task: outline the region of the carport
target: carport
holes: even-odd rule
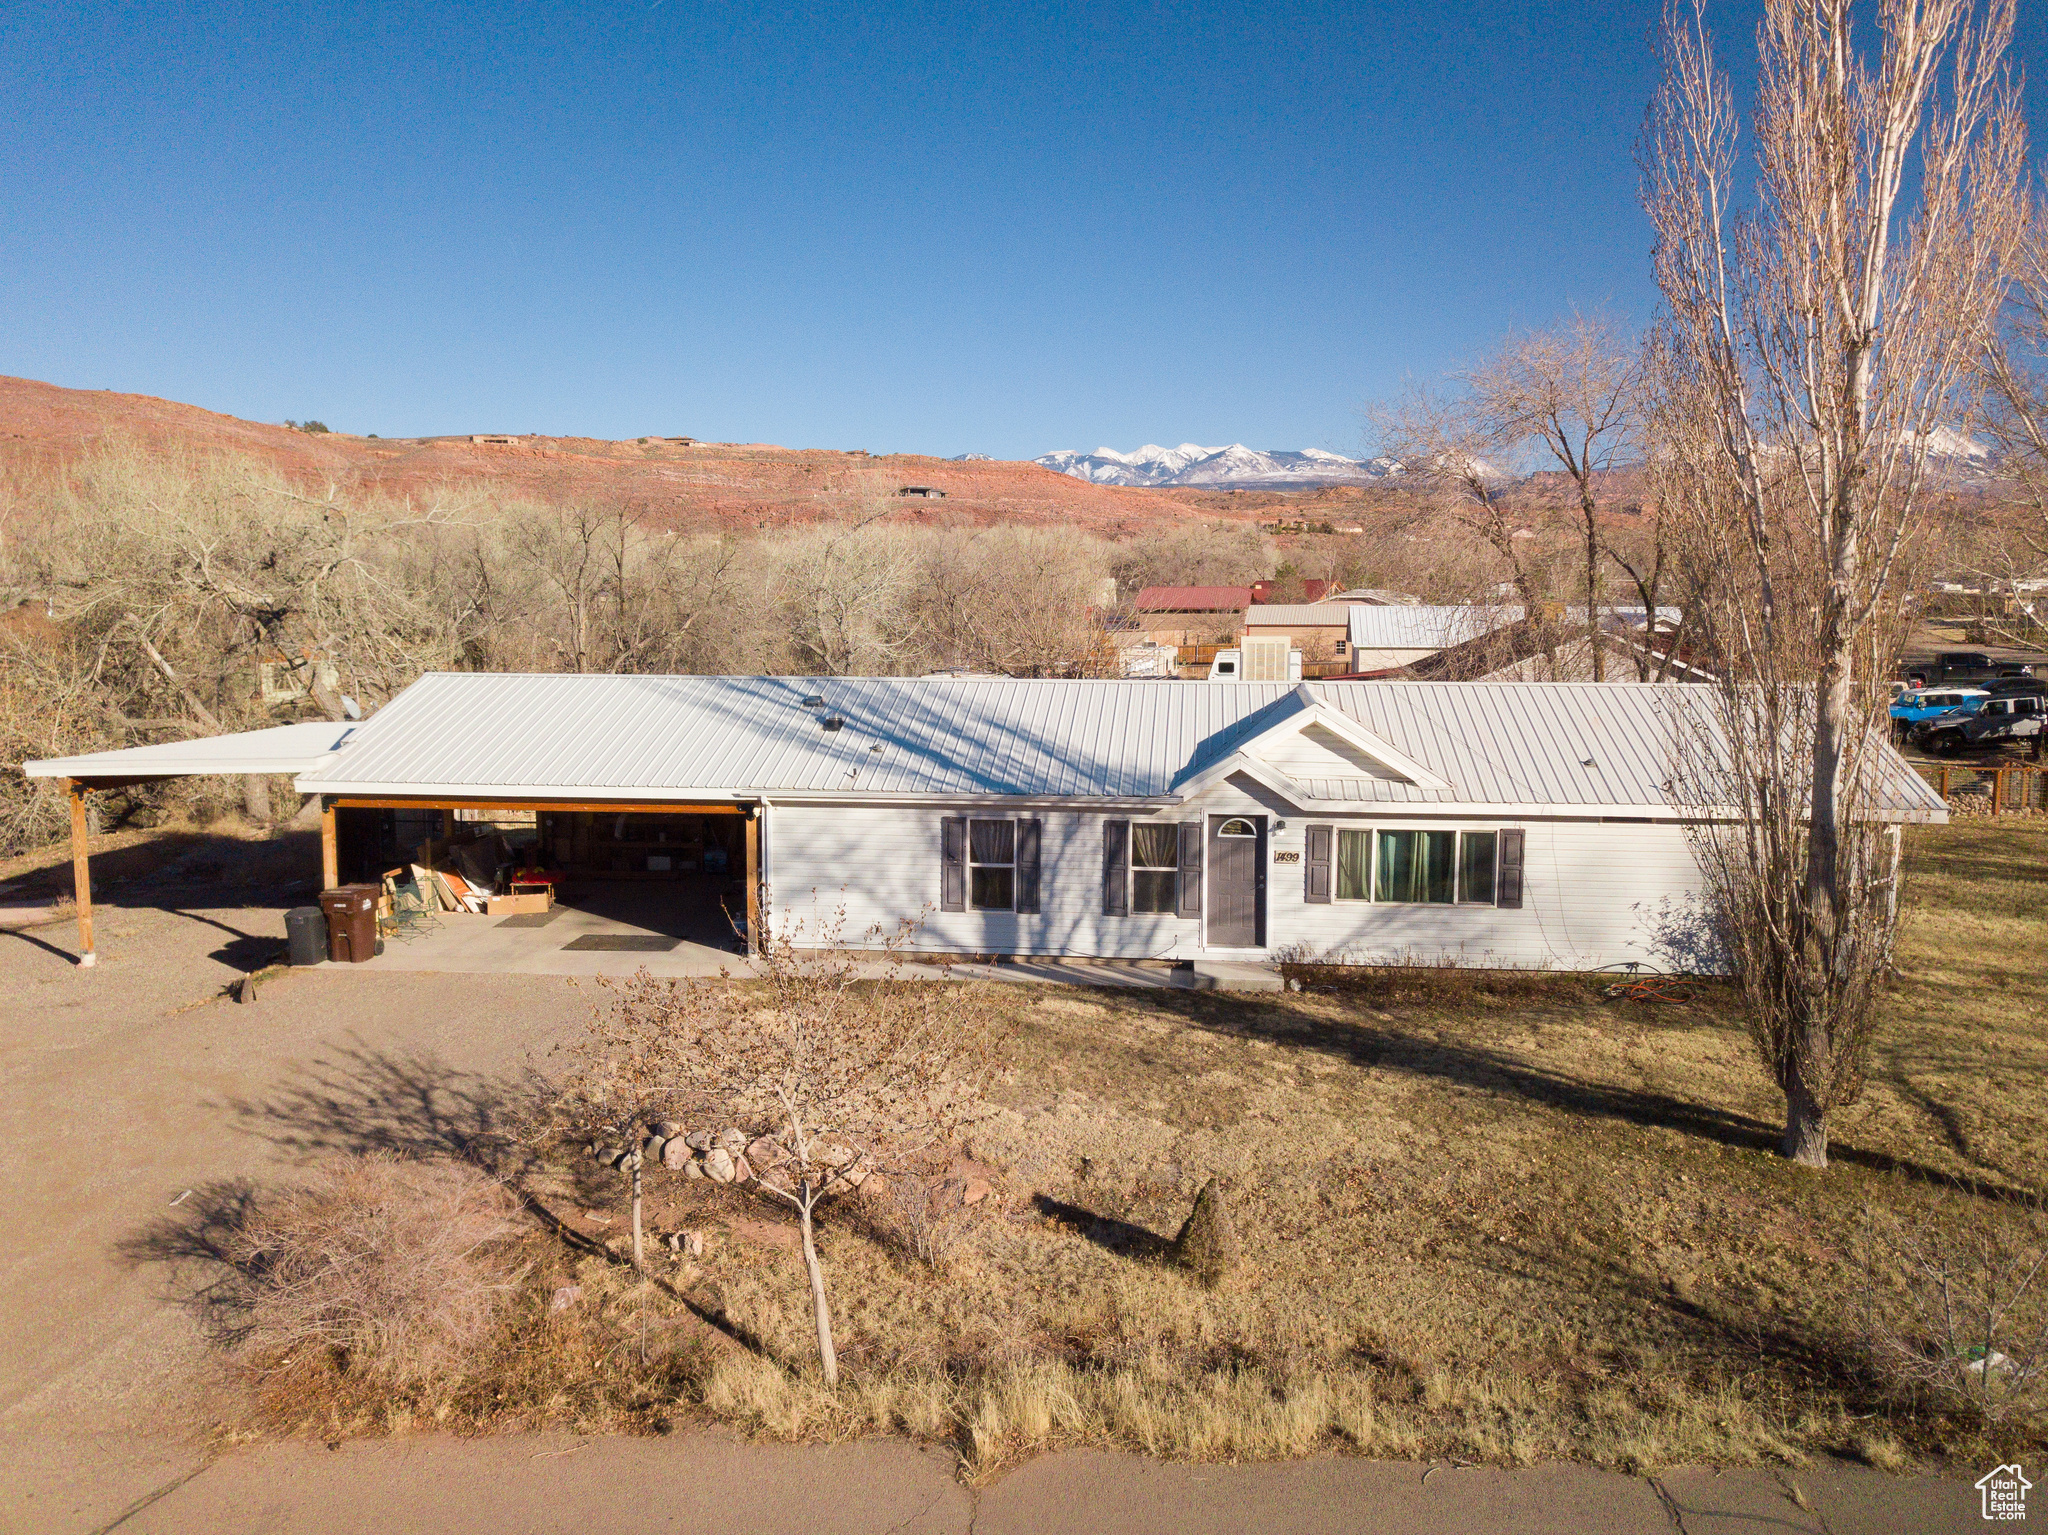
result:
[[[320,822],[322,889],[339,884],[347,848],[342,818],[357,813],[406,815],[413,824],[437,824],[446,832],[460,812],[531,815],[551,840],[547,849],[577,860],[570,871],[601,885],[665,880],[679,885],[708,866],[743,880],[746,946],[758,943],[760,848],[758,807],[735,800],[562,798],[481,794],[350,794],[316,795]],[[357,724],[312,722],[199,739],[24,763],[26,777],[62,782],[69,802],[81,968],[95,963],[86,793],[184,777],[314,773],[330,763]],[[593,823],[615,835],[593,836]],[[643,839],[631,836],[652,826]]]
[[[22,769],[28,778],[62,782],[68,798],[81,968],[95,965],[97,956],[94,944],[86,792],[93,790],[116,789],[182,777],[296,774],[312,770],[329,760],[354,728],[354,723],[317,721],[198,739],[26,762]],[[334,844],[331,812],[323,812],[323,872],[333,869]]]

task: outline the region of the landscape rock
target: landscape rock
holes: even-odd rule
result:
[[[694,1160],[688,1147],[680,1138],[670,1138],[664,1142],[661,1154],[662,1165],[670,1171],[681,1171]]]
[[[681,1170],[685,1181],[702,1181],[706,1175],[702,1164],[693,1159],[684,1164]]]
[[[657,1136],[652,1136],[643,1141],[641,1148],[643,1158],[649,1164],[664,1161],[666,1142],[664,1138]]]
[[[566,1285],[554,1290],[547,1308],[552,1315],[566,1311],[578,1301],[583,1293],[581,1285]]]
[[[733,1181],[738,1182],[750,1181],[755,1175],[754,1170],[745,1154],[732,1158],[733,1174]]]
[[[1191,1212],[1172,1245],[1172,1259],[1207,1288],[1218,1289],[1228,1287],[1240,1262],[1241,1248],[1219,1179],[1211,1178],[1199,1191]]]
[[[709,1131],[690,1131],[683,1136],[684,1143],[690,1149],[700,1153],[710,1150],[715,1139]]]
[[[736,1128],[727,1128],[717,1135],[714,1142],[715,1148],[725,1151],[731,1156],[737,1156],[743,1153],[751,1138],[746,1133]]]
[[[961,1193],[961,1201],[963,1205],[970,1206],[980,1203],[993,1192],[992,1186],[986,1178],[972,1177],[965,1181]]]
[[[706,1154],[702,1164],[705,1176],[716,1182],[728,1183],[734,1180],[734,1159],[723,1146],[716,1146]]]
[[[778,1143],[765,1136],[757,1138],[744,1148],[745,1158],[758,1174],[782,1161],[785,1154]]]
[[[681,1128],[673,1120],[661,1119],[655,1121],[650,1127],[653,1134],[664,1140],[673,1138],[681,1133]]]

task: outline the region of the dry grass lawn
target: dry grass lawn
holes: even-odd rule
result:
[[[952,1442],[977,1475],[1044,1445],[1095,1440],[1186,1458],[1284,1456],[1333,1447],[1384,1456],[1452,1456],[1510,1463],[1565,1457],[1624,1467],[1857,1453],[1881,1466],[2042,1448],[2039,1416],[1988,1426],[1934,1398],[1886,1391],[1863,1347],[1864,1303],[1896,1304],[1897,1266],[1866,1262],[1870,1216],[2040,1240],[2039,1190],[2048,1160],[2048,825],[1984,822],[1912,833],[1901,977],[1863,1099],[1834,1123],[1836,1166],[1815,1176],[1774,1157],[1780,1108],[1720,987],[1681,1003],[1608,1002],[1594,980],[1562,977],[1533,996],[1142,993],[992,986],[984,994],[1014,1025],[993,1109],[965,1150],[998,1174],[996,1195],[943,1227],[937,1267],[908,1255],[877,1214],[847,1206],[822,1230],[849,1384],[833,1396],[817,1385],[804,1281],[785,1217],[741,1191],[654,1175],[651,1224],[709,1233],[701,1260],[660,1253],[654,1285],[639,1285],[608,1248],[624,1230],[623,1189],[574,1164],[538,1168],[525,1187],[562,1225],[522,1238],[529,1270],[493,1341],[450,1377],[400,1390],[377,1374],[305,1357],[260,1374],[254,1431],[381,1432],[419,1423],[654,1428],[707,1415],[798,1440],[894,1430]],[[1237,1284],[1207,1292],[1164,1261],[1165,1244],[1208,1177],[1226,1179],[1246,1257]],[[551,1313],[551,1295],[581,1285],[575,1303]]]

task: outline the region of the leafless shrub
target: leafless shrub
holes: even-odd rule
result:
[[[1450,1005],[1563,998],[1583,999],[1589,991],[1587,978],[1578,974],[1518,967],[1482,968],[1459,963],[1454,955],[1425,960],[1409,954],[1393,960],[1381,955],[1355,954],[1345,950],[1315,951],[1302,944],[1277,948],[1274,960],[1290,989],[1329,991],[1376,1003],[1417,1002]]]
[[[835,1385],[839,1374],[824,1272],[815,1241],[814,1213],[825,1198],[859,1187],[871,1172],[913,1168],[948,1145],[977,1108],[992,1036],[986,1014],[968,990],[943,979],[902,979],[904,951],[916,934],[911,924],[890,935],[871,929],[865,953],[839,945],[840,914],[812,933],[797,919],[773,925],[755,964],[765,984],[718,980],[659,981],[643,971],[612,987],[615,1001],[595,1018],[584,1070],[565,1102],[626,1107],[640,1122],[657,1109],[682,1122],[737,1127],[774,1143],[774,1164],[752,1171],[751,1188],[797,1215],[824,1380]],[[896,978],[877,982],[863,978],[878,956]]]
[[[1967,1410],[1987,1423],[2001,1422],[2048,1408],[2048,1220],[2040,1209],[2021,1211],[1967,1208],[1975,1202],[1951,1198],[1924,1215],[1908,1216],[1866,1207],[1862,1241],[1864,1345],[1880,1378],[1896,1391]]]
[[[225,1272],[208,1294],[224,1339],[247,1367],[265,1374],[319,1361],[397,1381],[419,1380],[453,1370],[490,1328],[496,1309],[518,1279],[506,1247],[518,1230],[512,1199],[501,1185],[463,1164],[417,1162],[371,1153],[328,1161],[298,1184],[252,1196],[210,1235],[211,1255]]]

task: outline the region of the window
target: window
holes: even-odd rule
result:
[[[1497,834],[1493,832],[1466,832],[1461,834],[1458,886],[1459,902],[1494,904],[1496,897]]]
[[[1366,901],[1371,898],[1371,832],[1363,830],[1342,830],[1339,836],[1337,879],[1337,899]]]
[[[1179,825],[1134,824],[1131,828],[1132,910],[1139,913],[1175,914],[1177,905]]]
[[[969,820],[970,905],[977,910],[1013,910],[1015,903],[1015,872],[1016,826],[1011,820]]]
[[[1382,830],[1377,835],[1377,866],[1373,897],[1378,902],[1448,904],[1454,902],[1455,831]]]
[[[1243,818],[1232,818],[1224,822],[1217,830],[1218,837],[1235,838],[1254,838],[1258,835],[1256,828],[1251,821]]]

